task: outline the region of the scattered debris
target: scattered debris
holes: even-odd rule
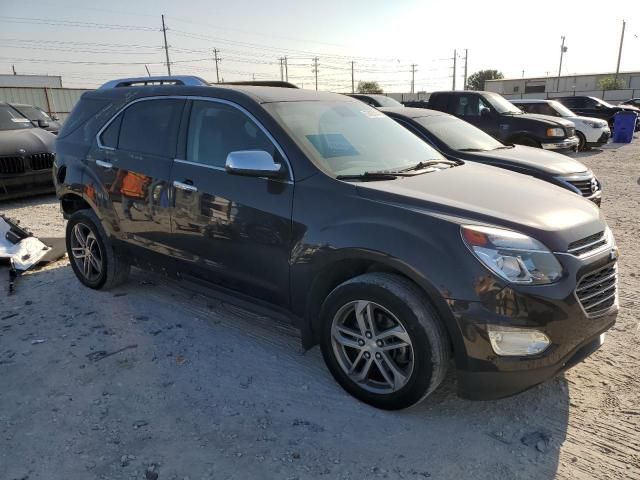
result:
[[[36,340],[32,340],[31,344],[34,345],[45,343],[48,340],[46,339],[34,339]]]
[[[139,346],[136,344],[131,344],[133,345],[128,345],[122,348],[112,352],[108,352],[104,350],[95,351],[88,354],[86,356],[91,362],[95,362],[124,351],[130,349],[136,348]]]
[[[541,431],[535,431],[526,434],[521,438],[521,442],[526,446],[535,447],[539,452],[544,453],[548,450],[550,439],[551,441],[551,435],[545,432]]]

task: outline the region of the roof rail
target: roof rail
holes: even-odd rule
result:
[[[208,82],[201,78],[196,76],[150,76],[146,77],[127,78],[112,80],[103,84],[99,89],[108,89],[124,87],[145,86],[173,85],[190,86],[209,86]]]
[[[279,88],[293,88],[297,89],[297,86],[289,82],[273,80],[255,80],[251,81],[231,81],[218,83],[221,85],[256,86],[281,87]]]

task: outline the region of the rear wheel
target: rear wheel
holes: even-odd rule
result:
[[[376,407],[386,409],[401,409],[416,404],[436,389],[446,374],[448,355],[446,334],[436,314],[422,292],[410,281],[400,276],[384,273],[368,273],[350,280],[340,285],[327,297],[321,312],[323,324],[320,344],[325,361],[334,378],[353,396]]]
[[[126,281],[130,269],[129,265],[115,252],[99,220],[92,210],[81,210],[74,213],[68,221],[66,231],[66,241],[67,251],[72,268],[77,277],[85,286],[95,289],[108,289],[116,286]]]

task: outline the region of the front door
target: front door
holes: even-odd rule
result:
[[[479,95],[470,93],[465,95],[454,95],[452,101],[454,102],[453,109],[454,115],[470,123],[496,138],[500,139],[499,116],[497,112]]]
[[[234,151],[263,150],[271,154],[277,162],[284,162],[283,154],[263,127],[244,110],[232,103],[212,100],[195,100],[191,103],[188,124],[185,134],[183,158],[175,160],[171,180],[174,187],[174,207],[172,217],[172,245],[180,256],[192,265],[191,273],[202,276],[223,286],[281,306],[287,306],[289,298],[289,254],[291,243],[291,213],[294,188],[288,166],[286,179],[272,179],[233,175],[224,171],[227,154]]]
[[[105,219],[113,234],[127,242],[164,253],[163,243],[170,232],[170,175],[175,155],[178,129],[185,100],[172,98],[135,101],[112,120],[99,134],[98,143],[89,156],[88,163],[97,180],[94,184],[87,182],[91,190],[87,193],[94,196],[96,202],[103,204],[101,210],[107,215]]]

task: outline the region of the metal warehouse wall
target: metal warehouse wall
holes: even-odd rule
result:
[[[0,87],[0,101],[12,103],[24,103],[33,105],[41,108],[51,115],[57,115],[61,121],[64,121],[83,93],[90,90],[86,89],[58,88],[18,87]]]

